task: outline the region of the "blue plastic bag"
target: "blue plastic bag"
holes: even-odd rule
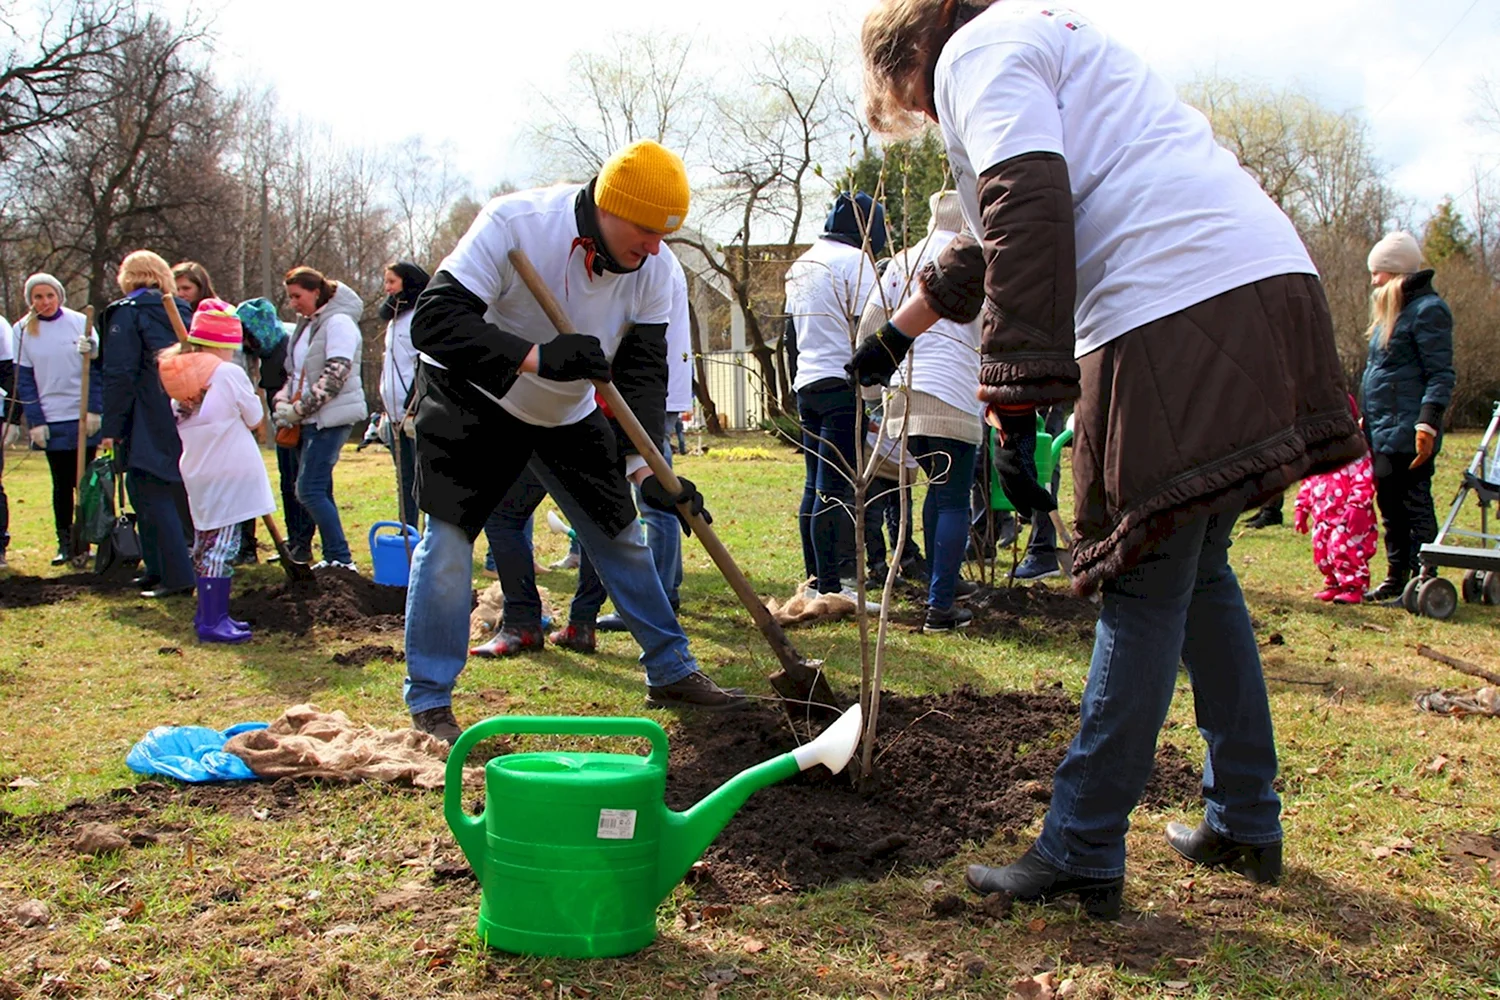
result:
[[[242,732],[267,728],[265,722],[244,722],[231,727],[221,732],[202,726],[159,726],[147,733],[127,754],[126,763],[134,772],[151,775],[164,775],[189,783],[256,779],[256,775],[242,759],[222,751],[228,739]]]

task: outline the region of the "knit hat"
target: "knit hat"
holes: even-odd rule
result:
[[[855,247],[862,247],[867,229],[871,254],[878,257],[883,251],[887,242],[884,207],[863,192],[852,195],[846,192],[840,192],[825,221],[823,237]]]
[[[264,298],[254,298],[240,304],[235,311],[242,324],[244,336],[243,348],[247,353],[262,359],[268,358],[274,349],[286,339],[286,333],[275,307],[270,301]]]
[[[965,220],[962,214],[958,193],[952,190],[940,190],[932,194],[929,199],[930,217],[928,230],[929,234],[935,231],[959,233],[965,229]]]
[[[24,289],[26,302],[29,306],[33,290],[40,285],[49,285],[56,290],[59,300],[59,306],[66,305],[66,294],[61,282],[49,273],[39,272],[32,275],[26,280]]]
[[[204,347],[237,349],[242,346],[243,334],[242,324],[232,305],[222,300],[208,298],[201,301],[193,316],[188,336],[188,343]]]
[[[682,226],[689,210],[690,190],[683,161],[676,155],[652,140],[641,140],[618,152],[603,165],[595,182],[595,203],[599,208],[649,230],[662,233],[674,232]]]
[[[1384,272],[1396,275],[1404,275],[1416,273],[1421,268],[1422,254],[1420,246],[1412,235],[1401,230],[1387,235],[1375,245],[1368,257],[1368,269],[1371,273]]]

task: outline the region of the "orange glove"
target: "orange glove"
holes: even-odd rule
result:
[[[1410,465],[1408,469],[1414,469],[1428,461],[1432,458],[1434,452],[1436,437],[1436,431],[1425,424],[1419,424],[1416,430],[1416,441],[1417,453],[1416,457]]]

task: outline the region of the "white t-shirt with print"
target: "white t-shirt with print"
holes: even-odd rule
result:
[[[676,261],[664,253],[651,257],[633,273],[594,275],[587,270],[584,249],[572,246],[579,234],[573,206],[582,186],[576,184],[524,191],[498,197],[486,205],[454,250],[438,265],[489,306],[484,320],[531,343],[544,344],[555,338],[556,331],[510,263],[507,252],[517,248],[524,250],[542,279],[562,305],[576,331],[597,338],[606,357],[613,358],[625,333],[635,324],[670,324],[673,268],[681,271]],[[539,426],[551,427],[577,423],[596,408],[593,385],[585,380],[557,382],[524,372],[497,403],[518,419]],[[442,368],[425,353],[422,360]],[[494,400],[494,396],[476,385],[476,389]]]
[[[845,365],[850,362],[853,351],[853,332],[877,278],[874,261],[859,248],[826,238],[820,238],[788,268],[785,280],[786,308],[795,325],[797,344],[797,371],[793,387],[797,391],[827,378],[847,379]]]
[[[196,412],[177,424],[182,446],[179,468],[183,478],[195,527],[204,531],[253,520],[277,509],[262,454],[250,430],[264,418],[260,400],[243,369],[232,363],[221,363],[210,375],[204,401]]]
[[[912,389],[934,396],[951,406],[976,415],[984,413],[985,405],[978,401],[981,328],[978,318],[966,325],[942,319],[916,339],[891,384],[904,386],[910,370]],[[939,229],[893,257],[870,297],[870,302],[894,310],[909,297],[916,284],[915,276],[926,263],[936,257],[959,234]]]
[[[1076,12],[1039,0],[1006,0],[987,9],[953,35],[937,60],[934,100],[966,221],[981,233],[976,178],[990,167],[1027,152],[1054,152],[1066,158],[1073,195],[1077,271],[1076,356],[1081,357],[1126,332],[1240,286],[1284,273],[1317,273],[1292,224],[1214,137],[1205,116],[1180,101],[1170,85],[1139,58]]]

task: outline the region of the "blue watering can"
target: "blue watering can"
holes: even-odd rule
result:
[[[374,582],[381,585],[406,587],[409,582],[411,556],[420,538],[415,528],[395,521],[380,521],[371,526],[369,540]],[[382,529],[394,529],[397,533],[381,534]]]

